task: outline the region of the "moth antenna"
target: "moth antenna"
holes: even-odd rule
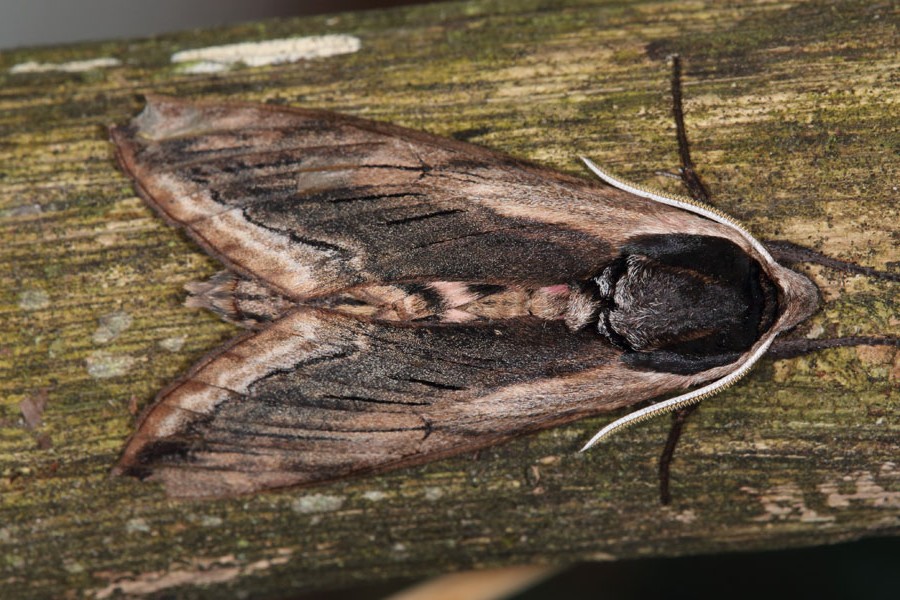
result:
[[[766,248],[741,224],[730,216],[707,204],[695,201],[683,196],[666,194],[661,192],[656,192],[637,184],[618,178],[603,170],[585,156],[579,157],[592,172],[606,183],[616,188],[638,196],[700,215],[734,229],[766,260],[771,263],[776,262]]]
[[[760,346],[738,369],[719,379],[698,389],[644,408],[631,413],[607,425],[591,438],[579,452],[584,452],[600,441],[623,429],[656,416],[666,414],[697,403],[731,386],[746,375],[757,361],[766,353],[774,338],[764,341]]]

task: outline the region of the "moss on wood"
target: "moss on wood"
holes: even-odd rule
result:
[[[897,126],[896,34],[888,6],[859,1],[701,3],[691,2],[482,1],[259,23],[137,40],[10,51],[0,54],[0,233],[0,591],[4,597],[107,597],[117,588],[135,595],[164,591],[197,598],[252,591],[254,597],[472,567],[789,547],[897,533],[900,502],[898,352],[885,347],[834,350],[793,360],[765,361],[746,381],[706,404],[690,424],[674,465],[674,506],[659,509],[655,463],[668,425],[664,419],[625,433],[586,455],[575,451],[607,418],[579,422],[482,453],[382,476],[311,489],[214,502],[171,501],[152,485],[107,476],[133,423],[133,409],[147,405],[156,391],[235,331],[210,315],[182,307],[183,283],[206,278],[219,266],[142,204],[114,165],[103,127],[132,117],[144,92],[283,103],[344,111],[471,141],[580,174],[579,153],[622,175],[662,187],[671,184],[654,173],[677,165],[664,56],[676,50],[685,58],[687,117],[696,160],[722,208],[743,219],[762,239],[786,239],[877,268],[896,268],[900,131]],[[898,334],[897,285],[810,268],[825,297],[824,309],[793,335]],[[358,36],[362,51],[325,58],[208,73],[169,60],[173,52],[203,46],[330,33]],[[22,62],[60,63],[111,57],[121,64],[75,72],[23,72]],[[25,423],[19,405],[45,392],[48,400],[38,425]]]

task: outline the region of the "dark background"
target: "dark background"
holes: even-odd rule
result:
[[[578,600],[592,598],[623,600],[650,598],[738,598],[891,599],[900,598],[900,539],[876,539],[814,549],[665,559],[652,559],[578,565],[517,596],[515,600]],[[141,37],[185,29],[216,26],[246,21],[424,3],[419,0],[7,0],[0,0],[0,50],[14,47],[57,44],[81,41]],[[376,600],[402,588],[410,582],[395,582],[364,588],[305,595],[296,600]]]
[[[896,600],[900,595],[900,541],[884,538],[817,548],[759,553],[736,553],[705,556],[635,560],[575,565],[509,600],[641,600],[650,599],[683,600],[709,599],[724,600],[807,600]],[[403,588],[403,583],[395,582],[372,587],[305,595],[292,600],[379,600]]]
[[[367,9],[408,4],[425,3],[420,0],[75,0],[0,0],[0,50],[13,47],[56,44],[82,41],[142,37],[179,30],[211,27],[261,19]]]

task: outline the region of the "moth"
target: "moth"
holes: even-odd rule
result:
[[[129,124],[110,128],[119,163],[143,199],[227,267],[207,282],[189,285],[189,305],[207,308],[248,331],[202,359],[160,394],[144,413],[121,456],[115,472],[162,482],[171,495],[185,497],[225,496],[316,483],[414,465],[502,443],[514,437],[668,395],[682,394],[613,423],[600,436],[634,421],[690,404],[741,377],[766,351],[777,335],[805,320],[818,306],[818,290],[806,277],[777,263],[763,245],[730,217],[686,199],[651,192],[618,180],[586,161],[603,182],[567,175],[477,146],[379,122],[317,110],[148,96],[144,110]]]

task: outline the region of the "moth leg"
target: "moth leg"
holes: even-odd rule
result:
[[[703,203],[709,203],[710,195],[708,189],[696,171],[690,153],[684,120],[681,81],[681,65],[680,56],[676,54],[669,55],[672,67],[671,87],[673,103],[672,107],[676,128],[676,133],[681,164],[679,171],[680,177],[693,200]]]
[[[775,359],[793,358],[817,351],[831,348],[870,345],[900,346],[900,337],[854,336],[844,337],[827,339],[802,339],[776,340],[769,349],[769,356]]]
[[[665,446],[659,460],[660,501],[661,505],[669,505],[671,501],[670,484],[670,468],[674,455],[677,444],[681,436],[685,422],[699,407],[700,403],[673,412],[673,420]]]
[[[681,81],[681,63],[679,54],[669,55],[672,68],[671,84],[672,98],[672,107],[681,164],[679,174],[692,199],[705,204],[709,204],[710,196],[708,189],[696,171],[690,153],[684,120]],[[670,468],[678,442],[681,436],[685,421],[700,407],[699,403],[672,412],[672,423],[665,446],[659,460],[660,504],[667,505],[671,503],[670,480]]]
[[[764,244],[775,259],[783,265],[789,267],[797,263],[813,263],[847,273],[863,275],[890,281],[900,282],[900,273],[893,273],[859,265],[831,257],[800,245],[786,241],[769,241]]]

